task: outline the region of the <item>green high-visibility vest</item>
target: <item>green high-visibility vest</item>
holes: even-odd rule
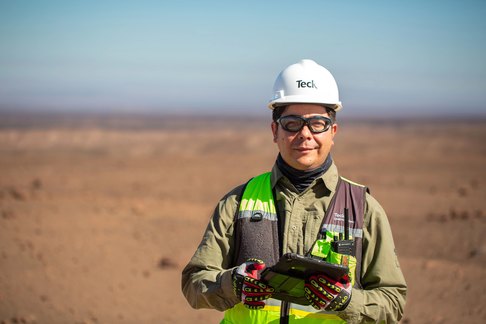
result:
[[[240,264],[249,258],[257,258],[263,260],[267,266],[275,264],[280,256],[278,233],[278,216],[271,185],[271,172],[266,172],[252,179],[247,183],[240,200],[239,208],[235,217],[235,247],[236,251],[234,261],[235,266]],[[322,226],[334,232],[344,232],[342,221],[337,215],[342,215],[342,209],[347,206],[352,212],[352,226],[349,230],[356,243],[355,264],[359,265],[361,260],[361,241],[364,212],[365,194],[367,188],[341,177],[338,183],[336,192],[333,197],[324,218]],[[281,300],[269,299],[262,310],[250,310],[240,303],[225,312],[225,316],[221,323],[279,323],[281,314]],[[288,315],[289,323],[307,323],[312,324],[333,323],[347,323],[336,314],[336,312],[318,311],[311,306],[291,304]],[[353,277],[356,278],[355,287],[360,287],[359,274],[360,270],[358,265],[353,271]],[[322,235],[317,239],[323,239]]]

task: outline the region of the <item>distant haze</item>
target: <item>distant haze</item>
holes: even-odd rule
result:
[[[486,1],[304,1],[247,1],[241,2],[215,1],[46,1],[0,1],[0,111],[107,112],[145,112],[195,114],[256,115],[269,113],[266,107],[276,75],[288,65],[305,58],[313,59],[330,70],[337,80],[344,108],[342,114],[350,116],[486,116]]]

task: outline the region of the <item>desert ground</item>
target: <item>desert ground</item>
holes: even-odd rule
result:
[[[253,118],[199,118],[156,116],[107,116],[5,115],[0,118],[0,323],[218,323],[223,314],[212,310],[193,310],[182,295],[180,285],[181,271],[196,249],[215,204],[231,188],[272,167],[277,151],[270,132],[269,117]],[[363,121],[342,119],[333,151],[333,157],[342,175],[368,186],[386,210],[392,227],[401,265],[409,287],[408,300],[402,323],[486,323],[486,120],[397,120]]]

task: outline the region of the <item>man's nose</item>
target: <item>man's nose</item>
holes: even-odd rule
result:
[[[310,138],[312,137],[312,133],[309,128],[308,125],[304,125],[302,129],[301,129],[299,133],[302,138]]]

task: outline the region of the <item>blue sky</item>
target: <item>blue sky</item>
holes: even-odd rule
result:
[[[305,58],[313,59],[330,70],[337,81],[343,106],[342,114],[352,116],[386,116],[486,115],[486,1],[310,1],[88,1],[54,1],[0,0],[0,110],[108,111],[123,112],[152,111],[166,113],[256,114],[269,113],[266,107],[276,75],[288,65]]]

